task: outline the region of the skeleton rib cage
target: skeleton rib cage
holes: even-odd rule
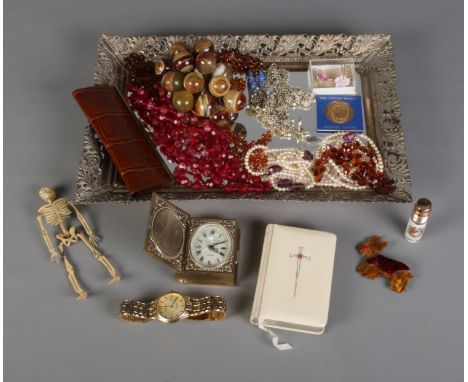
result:
[[[62,224],[65,219],[70,216],[72,212],[68,205],[68,200],[65,198],[61,198],[54,201],[50,204],[42,206],[38,211],[45,219],[48,224],[56,226]]]

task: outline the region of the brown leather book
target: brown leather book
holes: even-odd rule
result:
[[[172,181],[172,176],[155,148],[151,145],[142,128],[116,88],[108,86],[94,86],[75,90],[72,94],[80,106],[93,128],[96,132],[124,181],[131,194],[149,192],[155,189],[169,185]]]

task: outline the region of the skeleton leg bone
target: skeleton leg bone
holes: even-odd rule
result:
[[[78,295],[77,299],[82,300],[87,298],[87,294],[81,287],[76,277],[73,266],[72,265],[69,261],[67,257],[62,253],[62,255],[65,267],[67,271],[68,277],[69,280],[74,290]]]
[[[87,238],[81,233],[77,233],[77,237],[85,244],[96,259],[103,264],[111,276],[112,278],[110,282],[108,283],[110,284],[116,281],[120,280],[120,276],[117,273],[114,267],[105,256],[101,254],[101,252],[89,242]]]

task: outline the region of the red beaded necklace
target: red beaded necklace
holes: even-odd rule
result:
[[[249,143],[245,139],[232,133],[226,128],[220,127],[213,123],[207,118],[177,112],[171,105],[170,94],[161,87],[157,78],[150,79],[146,76],[139,76],[147,73],[147,69],[139,57],[132,57],[127,67],[129,74],[126,99],[130,107],[144,124],[148,127],[152,139],[161,152],[176,166],[173,172],[176,184],[197,189],[219,188],[227,192],[239,191],[244,192],[263,192],[270,189],[269,183],[263,181],[260,177],[249,174],[244,167],[242,158],[247,150],[254,145],[258,144],[267,145],[271,140],[271,133],[263,134],[259,140]]]

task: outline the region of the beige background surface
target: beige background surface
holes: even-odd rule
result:
[[[462,266],[463,262],[462,107],[462,1],[350,0],[231,1],[108,1],[8,0],[5,4],[5,233],[4,257],[5,378],[6,382],[209,381],[429,382],[462,381]],[[80,246],[71,252],[84,284],[94,293],[88,301],[76,302],[62,266],[50,263],[35,220],[35,210],[42,204],[36,193],[40,186],[48,184],[71,196],[74,191],[74,179],[81,153],[84,117],[70,95],[73,89],[91,84],[97,39],[100,34],[265,33],[393,33],[399,94],[415,197],[428,196],[434,203],[434,214],[421,244],[407,244],[402,235],[410,209],[410,205],[379,205],[234,201],[181,202],[177,205],[195,216],[219,216],[239,219],[242,230],[239,285],[234,288],[186,287],[176,284],[169,269],[142,252],[149,203],[127,205],[101,204],[82,210],[103,237],[102,248],[118,266],[125,279],[109,287],[103,267]],[[289,352],[277,352],[259,330],[248,323],[259,262],[265,224],[278,223],[335,232],[338,237],[329,320],[326,333],[320,337],[289,333],[284,336],[296,346]],[[229,299],[229,319],[219,323],[183,322],[168,327],[158,323],[142,326],[120,322],[115,315],[121,298],[152,297],[170,289],[193,294],[223,294]],[[371,282],[360,277],[354,270],[360,259],[353,246],[369,234],[380,234],[390,242],[387,253],[409,263],[416,276],[405,295],[397,295],[386,289],[382,280]]]

